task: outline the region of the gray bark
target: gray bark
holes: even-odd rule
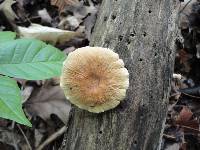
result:
[[[71,113],[71,117],[68,124],[68,129],[65,135],[61,150],[147,150],[154,150],[159,149],[167,111],[168,99],[170,88],[171,77],[173,70],[175,50],[176,29],[176,18],[178,7],[178,0],[103,0],[90,45],[95,46],[109,47],[119,54],[120,58],[124,60],[126,68],[129,70],[130,76],[130,86],[127,92],[126,99],[116,108],[107,112],[98,114],[94,114],[74,107]]]

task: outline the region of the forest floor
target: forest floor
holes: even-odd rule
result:
[[[199,127],[200,109],[200,23],[200,2],[197,0],[187,0],[181,4],[178,16],[178,25],[182,36],[181,40],[177,41],[177,48],[172,85],[169,102],[168,113],[162,143],[162,150],[200,150],[200,131]],[[67,54],[73,51],[77,48],[89,45],[91,36],[101,2],[101,0],[16,0],[0,0],[0,31],[12,31],[17,32],[19,37],[23,34],[23,29],[32,30],[31,25],[35,24],[50,27],[46,31],[47,36],[42,36],[43,30],[36,36],[57,47]],[[43,149],[54,150],[58,150],[62,143],[63,135],[66,130],[66,126],[69,112],[71,107],[61,90],[59,84],[59,78],[52,78],[52,79],[40,81],[31,81],[16,79],[23,95],[23,109],[34,127],[30,128],[9,120],[0,119],[0,150],[39,150]],[[68,33],[68,38],[63,41],[57,36],[52,38],[53,28],[58,28],[65,31],[73,31]],[[29,36],[33,36],[31,32]]]

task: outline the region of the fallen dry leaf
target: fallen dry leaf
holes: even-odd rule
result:
[[[197,119],[196,118],[192,118],[193,114],[189,108],[187,107],[183,107],[176,121],[176,124],[183,126],[184,132],[188,132],[196,134],[198,134],[198,132],[197,132],[199,129],[199,123]]]
[[[15,142],[14,144],[14,139],[17,144],[22,140],[23,140],[23,138],[20,134],[13,132],[10,131],[10,130],[2,128],[0,128],[0,142],[6,143],[6,144],[14,146]]]
[[[21,94],[23,98],[22,103],[26,102],[30,96],[34,88],[32,87],[34,86],[25,86],[23,90],[22,89]]]
[[[64,18],[63,18],[58,25],[60,27],[58,28],[65,29],[73,30],[77,29],[82,21],[81,19],[77,19],[77,18],[73,16],[69,16]]]
[[[43,22],[51,23],[52,21],[52,19],[48,12],[46,8],[41,9],[43,10],[38,10],[38,14],[41,18]]]
[[[30,115],[33,116],[39,116],[43,119],[45,120],[50,119],[50,115],[54,114],[58,116],[64,123],[67,123],[68,115],[71,107],[69,103],[66,99],[62,90],[59,85],[53,85],[52,80],[47,80],[44,85],[40,88],[36,88],[32,93],[30,98],[26,101],[25,106],[25,108]]]
[[[89,40],[91,39],[92,30],[96,21],[97,8],[92,5],[88,7],[86,7],[86,9],[89,15],[84,19],[84,23],[86,30],[86,35]]]
[[[18,26],[20,37],[29,38],[35,38],[43,41],[48,42],[54,45],[57,43],[61,44],[65,43],[65,42],[70,40],[75,37],[80,36],[81,36],[81,33],[77,32],[70,31],[64,30],[59,29],[50,27],[44,26],[37,24],[32,24],[32,25],[28,27],[29,28]]]
[[[45,136],[37,129],[34,130],[35,142],[35,147],[38,147],[42,140],[42,138]]]
[[[65,6],[69,5],[73,5],[77,3],[79,1],[77,0],[51,0],[51,5],[57,6],[59,10],[60,13],[64,10]]]
[[[190,72],[191,68],[191,64],[189,62],[190,59],[192,59],[192,55],[185,51],[187,50],[184,49],[182,49],[178,52],[177,59],[179,59],[179,63],[183,65],[185,72]]]
[[[185,142],[183,143],[181,143],[180,148],[179,150],[187,150],[187,143]]]
[[[29,149],[25,140],[22,134],[20,133],[22,132],[17,132],[17,130],[5,128],[0,127],[0,149],[2,150],[15,149],[16,147],[21,150],[27,150]],[[1,143],[7,144],[11,146],[11,148],[6,147],[4,148],[3,149]]]
[[[178,122],[176,123],[183,124],[181,123],[185,124],[184,123],[189,121],[191,118],[193,114],[189,108],[185,107],[183,107],[176,121]]]
[[[13,10],[11,6],[15,3],[17,2],[13,0],[4,0],[0,5],[0,10],[3,11],[3,12],[7,18],[11,21],[14,21],[16,17],[17,18],[18,18]]]
[[[179,25],[181,29],[184,29],[189,28],[189,17],[188,17],[189,15],[192,11],[192,5],[198,1],[196,0],[183,0],[185,1],[181,3],[179,15]]]
[[[172,143],[174,144],[169,145],[164,149],[166,150],[179,150],[180,146],[180,144],[178,143]]]
[[[99,5],[95,5],[90,1],[88,1],[88,5],[84,4],[84,2],[82,1],[79,2],[75,4],[77,5],[72,5],[65,8],[65,10],[66,16],[60,16],[60,20],[59,27],[63,29],[69,29],[73,30],[76,29],[76,31],[80,31],[82,29],[78,29],[82,26],[79,25],[82,24],[84,27],[84,32],[86,35],[87,39],[89,39],[90,41],[91,33],[95,23],[98,10]]]

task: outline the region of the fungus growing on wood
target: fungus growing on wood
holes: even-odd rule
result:
[[[64,60],[61,78],[61,87],[63,88],[65,95],[70,102],[75,105],[82,109],[88,110],[88,111],[96,113],[103,112],[110,109],[115,108],[125,97],[127,89],[129,85],[129,75],[128,71],[124,66],[123,60],[119,58],[118,54],[109,49],[105,48],[97,47],[84,47],[76,50],[70,53],[65,61]]]

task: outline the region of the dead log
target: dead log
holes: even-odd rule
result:
[[[173,70],[175,51],[175,41],[177,36],[176,19],[179,0],[103,0],[90,45],[95,46],[109,47],[119,54],[120,58],[124,60],[126,66],[130,74],[130,86],[128,90],[126,99],[115,109],[99,114],[94,114],[77,108],[73,108],[71,114],[72,114],[68,124],[68,129],[66,132],[61,150],[136,150],[154,150],[159,149],[164,125],[166,117],[171,78]]]

